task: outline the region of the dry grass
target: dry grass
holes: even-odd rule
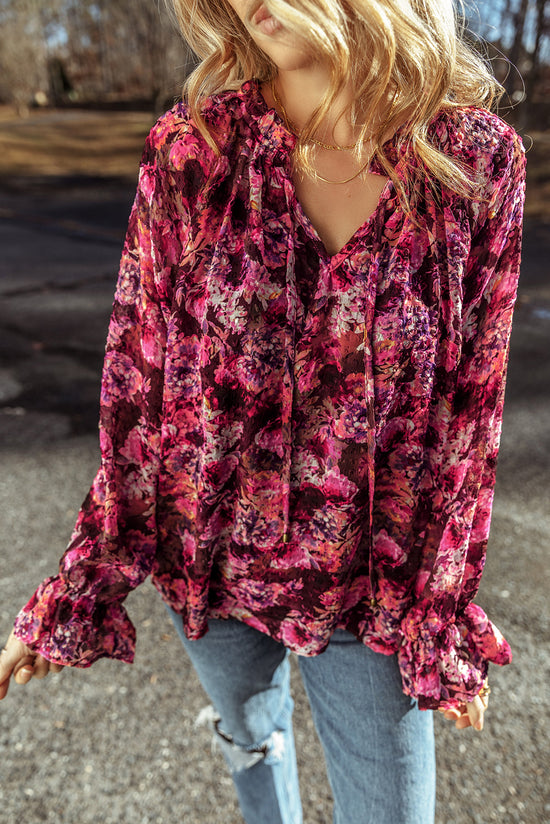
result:
[[[18,177],[72,175],[117,176],[134,181],[145,137],[154,120],[154,116],[141,112],[58,110],[32,111],[27,119],[19,119],[10,108],[0,106],[0,177]],[[529,135],[533,142],[528,152],[528,175],[526,216],[535,219],[550,221],[550,133],[533,132]]]
[[[100,177],[118,176],[135,180],[145,137],[154,120],[151,114],[139,112],[63,110],[55,111],[32,111],[28,118],[18,119],[10,109],[0,107],[0,177],[28,176],[89,175]]]

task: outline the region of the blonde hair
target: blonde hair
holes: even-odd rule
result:
[[[297,162],[311,171],[311,137],[333,106],[340,90],[351,79],[355,97],[350,113],[352,123],[361,126],[360,138],[373,140],[372,152],[394,183],[407,208],[414,185],[414,165],[436,186],[440,183],[465,196],[473,197],[478,183],[467,169],[444,153],[430,141],[428,129],[431,120],[441,110],[468,105],[489,108],[500,99],[503,91],[482,58],[466,43],[462,26],[452,0],[285,0],[265,0],[264,6],[301,41],[321,56],[329,67],[331,82],[323,99],[300,134],[295,151]],[[201,61],[185,82],[184,92],[193,119],[213,150],[219,151],[201,113],[201,106],[208,96],[224,89],[235,88],[253,77],[265,82],[276,76],[277,68],[266,54],[259,49],[227,0],[171,0],[181,32]],[[407,192],[397,177],[382,148],[384,134],[393,133],[404,123],[400,138],[417,162],[409,165],[411,176]],[[380,111],[377,125],[357,123],[356,111]]]

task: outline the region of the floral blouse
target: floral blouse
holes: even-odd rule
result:
[[[485,182],[474,202],[420,178],[411,215],[401,207],[394,184],[388,180],[374,212],[338,253],[330,256],[298,201],[292,179],[291,154],[296,141],[263,98],[258,80],[211,97],[204,113],[222,148],[220,157],[213,153],[181,103],[160,118],[148,136],[124,248],[108,337],[101,391],[101,466],[84,503],[58,575],[46,579],[16,619],[16,637],[52,661],[86,668],[102,655],[132,662],[136,635],[122,602],[149,574],[164,600],[182,616],[187,635],[194,640],[207,633],[208,617],[237,618],[305,656],[323,653],[336,626],[346,628],[374,651],[397,656],[405,690],[424,709],[456,705],[478,693],[490,662],[504,664],[512,660],[509,645],[474,600],[482,573],[489,530],[511,325],[519,271],[525,156],[518,134],[494,114],[471,106],[439,113],[429,125],[431,139],[446,153],[480,174]],[[399,132],[384,145],[387,156],[402,179],[416,162]]]

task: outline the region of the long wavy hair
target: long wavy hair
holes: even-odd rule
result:
[[[437,187],[441,184],[467,197],[475,197],[478,184],[470,171],[441,151],[430,140],[429,123],[440,110],[463,106],[491,108],[504,92],[483,59],[466,41],[463,22],[464,16],[451,0],[263,0],[268,11],[324,61],[330,70],[330,84],[323,99],[301,132],[295,150],[295,160],[305,169],[312,172],[310,139],[334,105],[338,94],[350,79],[355,95],[349,111],[351,123],[360,127],[360,138],[371,139],[372,152],[392,180],[407,207],[414,182],[406,190],[383,152],[384,135],[394,133],[400,126],[399,138],[415,161],[414,166]],[[181,33],[201,61],[185,81],[184,93],[194,120],[214,152],[220,151],[201,114],[202,103],[213,93],[239,86],[251,77],[268,82],[278,71],[271,60],[256,44],[227,0],[170,0]],[[380,112],[375,124],[358,122],[359,111]]]

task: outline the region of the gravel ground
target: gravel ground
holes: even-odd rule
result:
[[[30,824],[53,821],[74,824],[168,824],[176,816],[186,824],[237,824],[241,821],[232,787],[220,755],[211,752],[209,732],[194,728],[194,721],[206,700],[154,589],[147,583],[128,598],[128,608],[139,633],[136,661],[133,666],[102,660],[87,670],[71,669],[24,687],[13,686],[2,708],[0,822],[24,821]],[[524,614],[510,588],[515,583],[506,578],[506,591],[496,562],[487,567],[483,602],[507,634],[516,654],[513,666],[492,670],[491,708],[483,733],[459,732],[436,716],[438,767],[438,824],[483,824],[494,821],[534,824],[550,821],[550,800],[545,794],[550,747],[543,719],[549,714],[548,683],[550,664],[549,648],[541,646],[542,629],[537,606]],[[66,538],[97,461],[95,438],[69,438],[23,455],[19,450],[4,451],[0,506],[5,516],[1,573],[1,626],[7,633],[13,615],[40,580],[56,568],[59,547]],[[295,666],[296,732],[306,824],[328,824],[331,820],[330,792],[304,692]],[[510,552],[510,565],[515,565],[519,534],[524,534],[502,508],[495,518],[504,551]]]
[[[0,823],[117,824],[243,824],[221,755],[211,752],[210,734],[193,724],[206,699],[177,639],[171,623],[154,589],[148,582],[128,597],[127,606],[139,633],[134,666],[103,660],[87,670],[72,669],[24,687],[13,686],[1,709]],[[514,328],[504,427],[488,561],[478,600],[509,639],[515,653],[512,666],[491,669],[491,704],[483,733],[456,730],[436,714],[438,773],[437,824],[550,824],[550,801],[547,776],[550,748],[545,722],[550,710],[550,667],[547,545],[549,532],[550,384],[550,293],[545,276],[550,240],[549,228],[529,228],[524,273]],[[14,616],[43,578],[54,572],[97,465],[95,426],[99,366],[113,284],[105,275],[106,266],[116,269],[119,247],[71,235],[70,254],[57,250],[58,263],[49,262],[47,291],[36,274],[41,264],[40,226],[3,227],[6,251],[0,289],[0,451],[3,469],[0,480],[0,637],[8,636]],[[331,799],[320,749],[294,661],[295,716],[305,824],[330,824]],[[68,271],[74,253],[87,264],[77,271]]]

